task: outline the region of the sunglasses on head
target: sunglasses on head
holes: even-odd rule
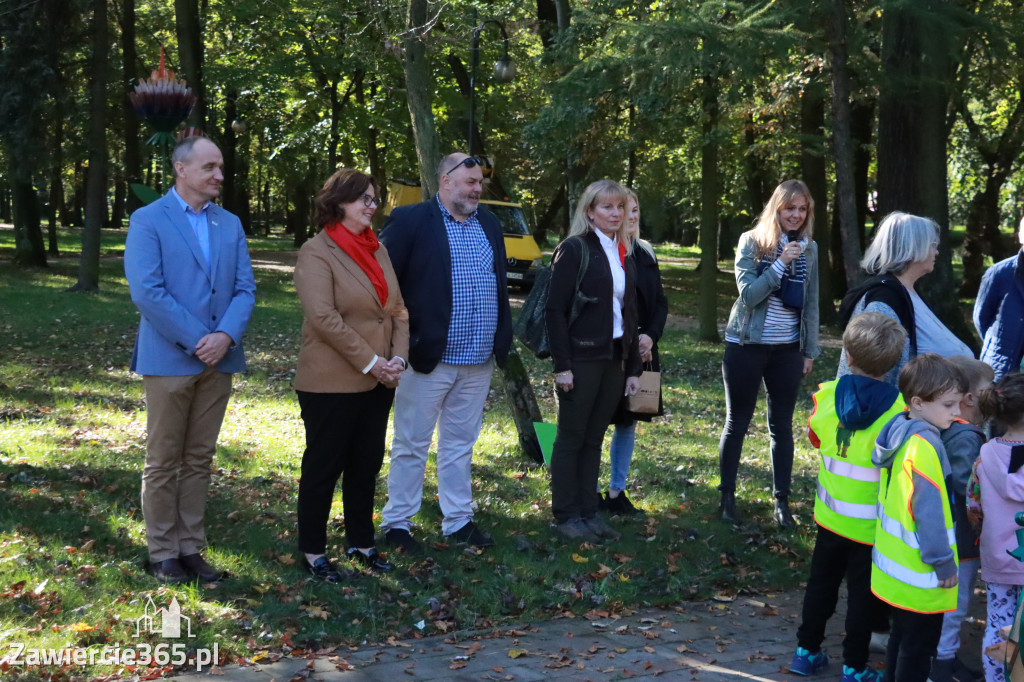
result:
[[[447,171],[446,170],[445,175],[449,175],[461,166],[465,166],[468,170],[478,165],[482,167],[484,163],[483,159],[471,156],[463,159]]]

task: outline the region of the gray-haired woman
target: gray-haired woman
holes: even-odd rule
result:
[[[880,223],[860,265],[871,277],[861,285],[847,293],[840,307],[840,320],[843,327],[851,317],[862,312],[879,312],[899,322],[909,334],[901,361],[886,375],[885,382],[897,386],[900,369],[918,354],[935,353],[945,357],[960,355],[973,357],[972,351],[939,320],[915,290],[916,281],[933,270],[937,253],[939,230],[935,222],[927,218],[901,212],[893,212]],[[850,374],[845,352],[841,356],[837,376]]]

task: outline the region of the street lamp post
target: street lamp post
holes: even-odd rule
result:
[[[476,75],[480,57],[479,52],[480,35],[488,23],[498,27],[501,33],[504,45],[504,54],[495,65],[493,72],[494,78],[500,82],[506,83],[512,81],[516,74],[516,65],[509,54],[509,40],[503,24],[495,20],[484,20],[473,31],[471,47],[471,62],[469,91],[469,121],[468,142],[469,152],[471,156],[475,155],[474,142],[475,94]]]

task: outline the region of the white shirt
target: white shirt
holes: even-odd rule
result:
[[[617,239],[608,238],[601,230],[593,229],[598,237],[603,250],[609,263],[613,282],[613,338],[617,339],[623,337],[623,324],[622,309],[625,290],[625,272],[619,255]]]

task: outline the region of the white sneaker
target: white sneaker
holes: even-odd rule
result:
[[[872,632],[868,650],[873,653],[886,653],[889,639],[889,633]]]

